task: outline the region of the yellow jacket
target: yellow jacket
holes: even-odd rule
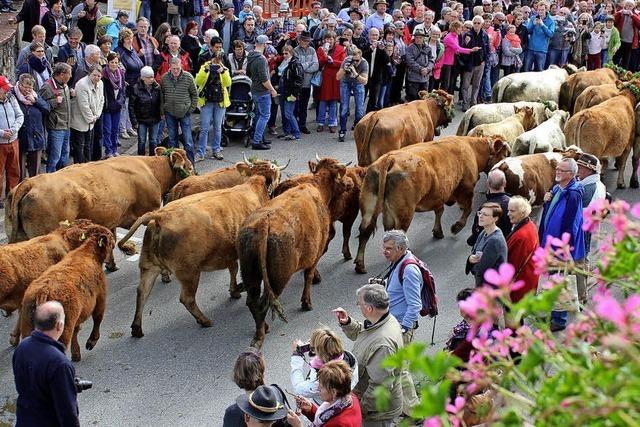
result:
[[[195,82],[198,90],[198,106],[201,107],[205,105],[206,101],[203,95],[202,96],[204,86],[208,80],[209,72],[206,67],[211,65],[211,61],[206,61],[201,67],[195,78]],[[232,80],[228,69],[224,65],[224,71],[220,75],[221,84],[223,93],[223,101],[219,103],[220,107],[227,108],[231,104],[228,89],[232,85]]]

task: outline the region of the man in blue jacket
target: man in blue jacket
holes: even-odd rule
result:
[[[15,351],[13,357],[13,368],[16,387],[18,393],[16,426],[79,426],[77,396],[74,367],[65,354],[65,346],[58,341],[64,330],[65,318],[63,306],[58,301],[48,301],[38,306],[35,311],[33,320],[35,329],[29,337],[22,341]]]
[[[569,233],[571,237],[569,244],[571,248],[571,256],[575,262],[581,261],[585,256],[584,233],[582,229],[583,219],[583,213],[582,202],[584,189],[576,179],[578,168],[576,161],[570,158],[564,158],[556,167],[556,183],[551,192],[546,194],[543,212],[539,228],[540,244],[544,246],[549,236],[561,238],[564,233]],[[553,332],[565,329],[568,316],[567,311],[552,311],[551,329]]]
[[[530,17],[527,23],[527,27],[529,35],[529,41],[527,53],[524,62],[523,72],[531,71],[532,65],[534,71],[540,71],[544,70],[549,43],[555,31],[555,22],[551,16],[547,13],[549,9],[549,5],[544,0],[538,3],[537,10],[537,14]]]

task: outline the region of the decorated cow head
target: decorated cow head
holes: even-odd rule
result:
[[[280,182],[281,176],[281,171],[287,168],[291,161],[290,158],[284,166],[279,166],[276,161],[265,160],[261,159],[247,158],[243,151],[243,162],[238,162],[235,166],[240,174],[246,176],[260,175],[265,177],[268,188],[266,189],[271,196],[274,190]]]
[[[155,156],[164,156],[168,157],[171,167],[177,173],[179,180],[186,178],[194,174],[194,170],[193,165],[189,159],[185,150],[176,148],[157,147],[155,150]]]
[[[453,101],[454,103],[454,97],[445,91],[439,89],[430,93],[426,91],[420,91],[418,95],[420,99],[425,100],[432,99],[441,110],[443,114],[441,120],[434,120],[434,126],[446,126],[453,120],[454,114]]]
[[[318,174],[320,171],[325,170],[329,171],[330,174],[335,177],[336,182],[344,182],[344,178],[346,174],[346,169],[352,162],[345,164],[340,163],[339,161],[333,158],[320,158],[316,152],[316,162],[312,161],[308,161],[309,170],[314,174]]]
[[[109,230],[104,227],[94,223],[87,219],[77,219],[71,222],[67,220],[59,223],[61,224],[59,229],[62,233],[63,238],[74,248],[80,246],[88,237],[102,233]]]
[[[489,155],[486,166],[484,170],[486,172],[490,171],[494,166],[502,160],[510,156],[511,150],[509,145],[502,137],[498,136],[493,136],[486,139],[489,146]]]

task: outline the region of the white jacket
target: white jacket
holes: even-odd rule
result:
[[[86,132],[93,128],[97,119],[101,116],[104,104],[104,96],[103,83],[101,79],[95,87],[87,75],[78,81],[75,87],[76,93],[76,97],[72,99],[71,108],[71,112],[70,127],[77,131]]]
[[[0,140],[0,144],[8,144],[14,141],[18,138],[18,130],[22,127],[24,120],[24,115],[15,96],[11,93],[7,92],[5,101],[0,103]],[[11,132],[10,138],[5,138],[2,131],[7,130]]]
[[[296,355],[291,355],[291,380],[295,395],[296,394],[312,399],[317,403],[322,403],[319,392],[319,386],[316,369],[310,367],[306,376],[305,373],[305,365],[309,366],[304,357]],[[345,351],[345,356],[343,360],[349,365],[352,371],[352,379],[351,388],[353,389],[359,380],[358,369],[358,365],[354,355],[350,351]]]

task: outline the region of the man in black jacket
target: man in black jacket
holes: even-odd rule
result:
[[[35,311],[33,320],[35,329],[16,349],[13,356],[13,368],[16,387],[18,393],[16,426],[79,426],[77,398],[74,367],[65,354],[65,346],[58,341],[64,330],[65,318],[63,306],[58,301],[48,301],[38,306]]]
[[[505,237],[511,233],[512,225],[507,214],[510,195],[505,192],[506,180],[504,172],[498,169],[494,169],[488,173],[487,180],[487,185],[488,191],[486,194],[486,203],[492,202],[500,205],[502,209],[502,214],[497,223],[497,225],[501,230]],[[474,222],[472,228],[472,234],[467,240],[467,244],[473,247],[482,229],[478,223],[478,216],[474,214]]]
[[[222,39],[223,41],[223,49],[225,53],[230,53],[233,41],[239,38],[239,20],[234,15],[234,5],[231,3],[225,3],[223,7],[223,16],[214,23],[214,28]]]

